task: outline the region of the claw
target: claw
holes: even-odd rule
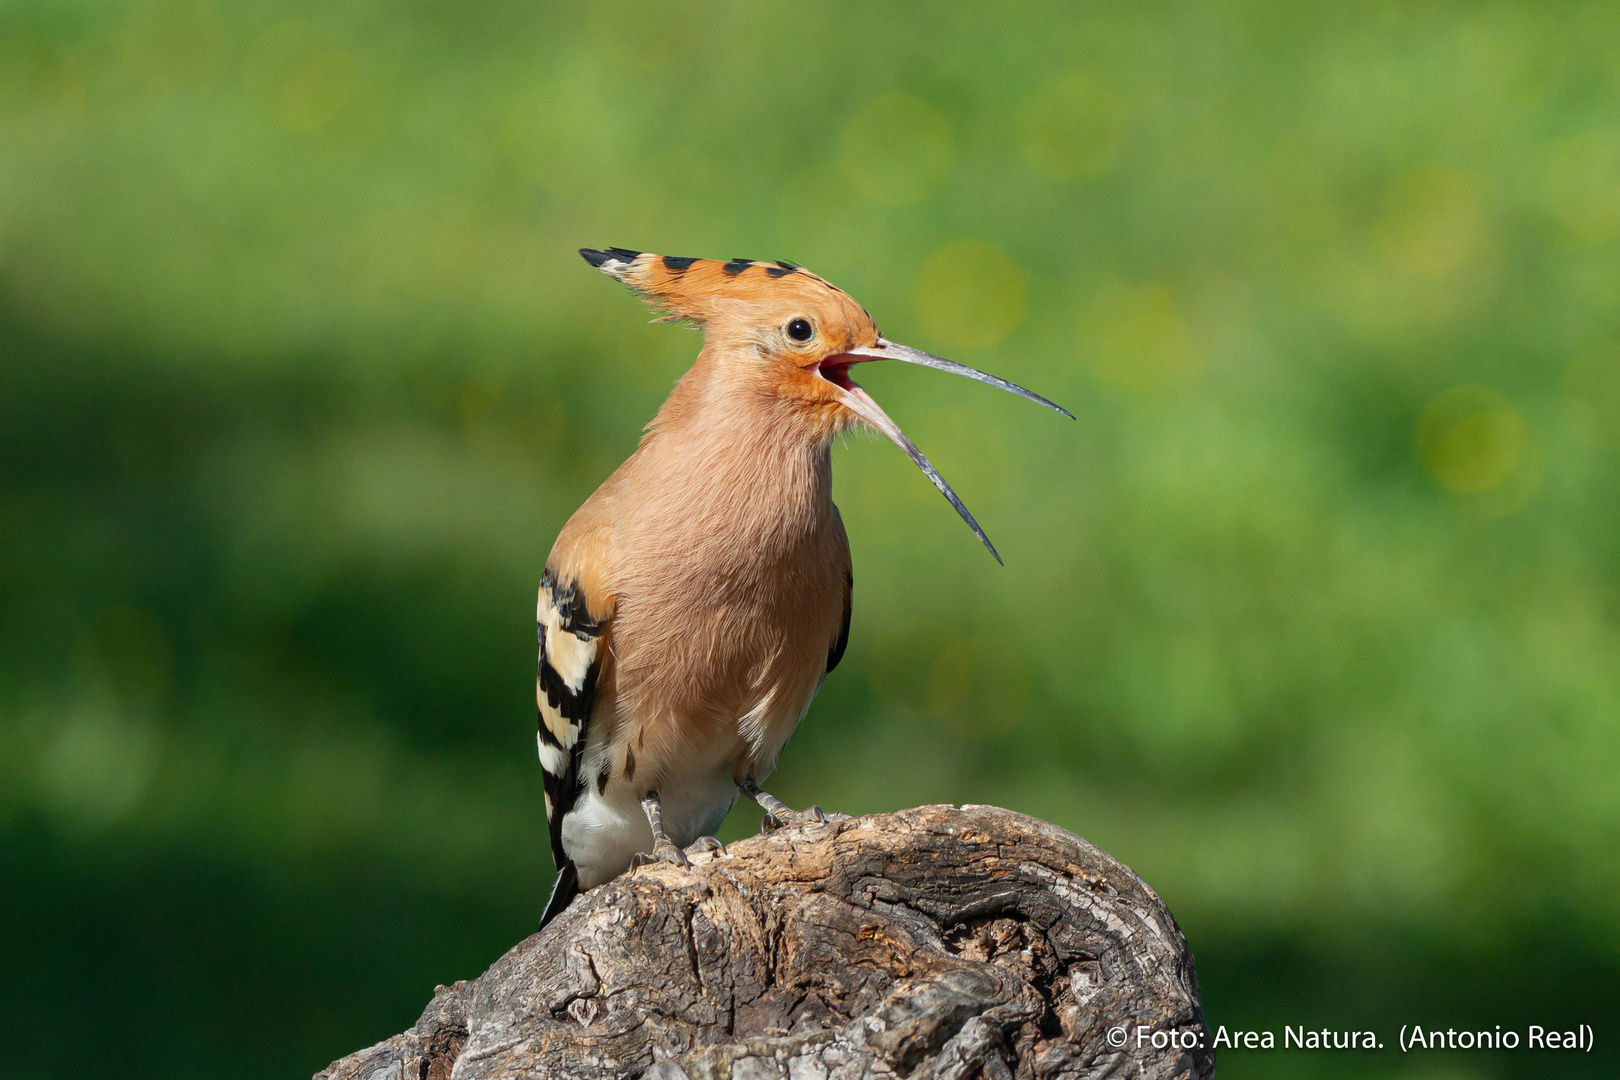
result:
[[[702,836],[695,841],[687,851],[701,853],[714,853],[722,856],[727,854],[725,845],[714,836]]]
[[[789,811],[765,814],[761,823],[761,833],[769,833],[790,825],[813,824],[825,824],[852,819],[850,815],[839,813],[827,813],[816,804],[801,811]]]
[[[691,865],[684,852],[669,839],[663,827],[661,801],[658,791],[654,789],[647,792],[641,801],[654,841],[651,858],[639,853],[632,857],[631,869],[635,869],[654,861],[662,862],[687,868]]]
[[[691,864],[684,851],[667,839],[655,845],[653,856],[657,861],[689,868]]]
[[[629,869],[634,870],[646,866],[660,864],[676,865],[685,868],[690,868],[691,864],[683,851],[671,842],[666,840],[655,844],[653,853],[636,852],[632,857]]]
[[[737,780],[739,788],[765,810],[761,823],[761,834],[769,833],[787,825],[808,823],[823,824],[836,821],[850,820],[850,815],[842,814],[827,815],[818,805],[813,805],[803,811],[793,811],[779,800],[762,790],[754,779],[745,776]]]

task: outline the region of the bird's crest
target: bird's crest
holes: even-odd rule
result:
[[[687,257],[665,256],[615,247],[602,250],[580,249],[580,255],[596,268],[630,287],[667,320],[690,320],[702,324],[729,301],[756,302],[795,294],[807,298],[819,292],[825,298],[827,290],[853,304],[848,295],[818,276],[789,261],[766,262],[740,258],[727,261]]]

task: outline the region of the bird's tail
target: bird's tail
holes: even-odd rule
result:
[[[549,901],[539,923],[539,929],[543,930],[551,921],[563,912],[580,892],[578,874],[575,863],[570,859],[565,862],[558,873]]]

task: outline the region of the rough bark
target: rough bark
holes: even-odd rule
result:
[[[677,1080],[853,1080],[870,1077],[948,1080],[1065,1077],[1208,1078],[1215,1068],[1191,954],[1174,919],[1155,893],[1126,867],[1082,839],[1034,818],[987,806],[933,806],[822,825],[802,825],[732,844],[725,854],[693,855],[690,870],[661,864],[636,870],[582,897],[550,927],[518,944],[479,978],[442,988],[411,1030],[332,1064],[316,1080],[487,1080],[536,1077]],[[1163,1047],[1171,1032],[1192,1048]],[[1159,1049],[1137,1032],[1161,1032]]]

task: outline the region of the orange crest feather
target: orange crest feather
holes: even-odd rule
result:
[[[689,320],[703,325],[731,302],[757,303],[797,296],[806,299],[828,299],[828,291],[852,304],[847,295],[820,277],[793,263],[735,259],[728,261],[659,255],[615,247],[604,250],[580,249],[580,254],[593,266],[631,288],[667,320]]]

